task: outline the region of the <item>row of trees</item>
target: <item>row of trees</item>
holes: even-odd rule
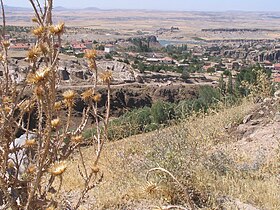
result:
[[[264,92],[265,87],[266,88],[270,90],[266,90],[268,96],[272,92],[270,78],[271,76],[271,72],[270,70],[266,70],[262,67],[259,65],[253,65],[255,66],[250,66],[243,69],[239,72],[234,81],[231,72],[226,72],[222,74],[220,78],[218,83],[218,87],[222,95],[227,96],[225,95],[230,95],[236,97],[245,97],[253,93],[252,90],[253,92],[252,86],[256,87],[262,84],[263,88],[262,90],[259,91]],[[226,76],[227,78],[227,83],[225,80]]]

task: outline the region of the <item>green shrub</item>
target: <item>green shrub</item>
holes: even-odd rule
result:
[[[157,124],[163,124],[167,123],[167,121],[174,119],[175,115],[175,113],[173,105],[170,103],[159,101],[155,103],[154,103],[151,108],[151,113],[153,122]]]

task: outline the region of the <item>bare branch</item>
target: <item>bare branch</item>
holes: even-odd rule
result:
[[[6,39],[5,38],[6,23],[5,10],[3,0],[1,0],[1,4],[2,16],[3,25],[2,32],[2,40]]]

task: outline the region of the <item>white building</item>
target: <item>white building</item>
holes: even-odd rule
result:
[[[108,44],[109,45],[105,45],[104,50],[106,53],[114,52],[115,50],[115,49],[114,45]]]

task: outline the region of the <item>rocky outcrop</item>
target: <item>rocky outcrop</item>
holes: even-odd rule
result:
[[[125,112],[136,108],[140,108],[146,106],[151,106],[154,102],[159,101],[174,102],[178,102],[182,100],[195,98],[197,95],[198,86],[182,85],[158,86],[156,85],[150,86],[138,84],[139,85],[124,85],[112,88],[111,101],[111,112],[113,116],[119,116]],[[75,106],[75,111],[81,112],[86,105],[81,99],[77,99]],[[106,101],[106,89],[101,89],[97,90],[102,94],[102,99],[99,104],[100,108],[105,107]],[[81,93],[85,90],[83,89],[79,89],[78,92]]]

